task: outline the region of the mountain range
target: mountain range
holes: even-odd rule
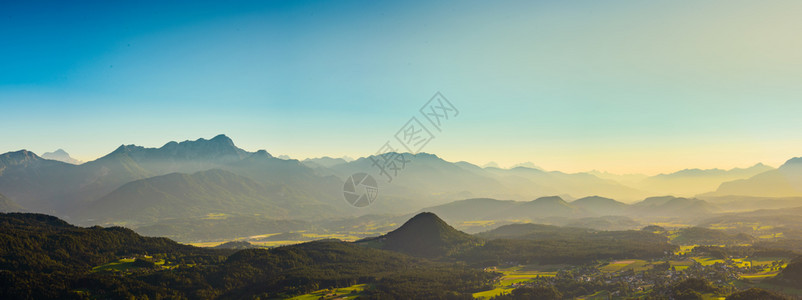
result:
[[[761,164],[746,169],[720,170],[688,170],[649,177],[618,177],[605,173],[569,173],[543,170],[528,164],[508,169],[493,167],[483,168],[467,162],[449,162],[433,154],[390,153],[404,158],[404,164],[391,179],[380,174],[373,162],[377,157],[364,157],[354,160],[324,157],[301,161],[275,157],[265,150],[250,152],[237,147],[225,134],[208,139],[167,143],[157,149],[123,144],[103,157],[78,165],[40,157],[31,151],[21,150],[0,155],[0,193],[6,196],[5,207],[23,207],[30,211],[50,213],[80,224],[147,224],[173,218],[204,218],[211,214],[249,214],[271,219],[302,219],[312,217],[324,218],[376,214],[402,215],[426,208],[439,214],[449,221],[500,219],[519,220],[578,219],[611,216],[667,217],[692,215],[719,211],[720,207],[702,200],[734,195],[773,197],[802,196],[802,158],[791,159],[777,170]],[[379,200],[367,208],[356,209],[344,201],[341,191],[346,178],[359,171],[370,174],[377,179]],[[648,198],[653,195],[696,193],[707,190],[697,199],[689,196]],[[673,186],[676,193],[661,193]]]
[[[451,224],[459,224],[465,222],[488,220],[506,220],[512,222],[530,222],[560,224],[567,224],[578,221],[589,222],[591,217],[596,219],[609,216],[618,216],[636,218],[644,221],[675,217],[691,218],[704,216],[714,212],[721,211],[719,207],[704,200],[669,196],[647,198],[640,202],[627,204],[612,199],[596,196],[587,197],[568,202],[557,196],[549,196],[527,201],[498,200],[486,198],[479,198],[456,201],[447,204],[425,208],[421,211],[430,211],[439,215]],[[636,227],[640,223],[630,223]]]
[[[775,197],[790,197],[802,195],[802,157],[796,157],[789,160],[778,168],[757,174],[747,178],[722,183],[715,192],[704,194],[704,196],[730,196],[728,195]]]
[[[107,155],[79,166],[42,158],[31,152],[23,150],[0,155],[0,191],[19,204],[34,211],[47,212],[70,218],[74,216],[82,218],[74,221],[109,220],[129,222],[166,216],[168,212],[177,212],[181,215],[196,213],[200,216],[222,210],[229,212],[263,212],[272,217],[284,217],[292,207],[299,216],[317,213],[322,216],[337,214],[338,208],[324,202],[342,202],[337,195],[342,184],[336,177],[315,175],[315,171],[294,160],[284,160],[273,157],[264,150],[251,153],[236,147],[231,139],[222,134],[209,140],[203,139],[181,142],[170,142],[159,148],[148,148],[132,145],[122,145]],[[291,207],[282,207],[288,203],[292,203]]]
[[[684,196],[688,197],[712,191],[718,188],[722,183],[747,178],[769,171],[774,170],[774,168],[759,163],[755,165],[747,168],[736,168],[728,170],[716,169],[687,169],[668,174],[661,174],[649,177],[632,184],[633,187],[642,190],[650,191],[657,194]]]

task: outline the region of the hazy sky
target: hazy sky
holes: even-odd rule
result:
[[[245,150],[265,149],[276,155],[286,154],[296,158],[345,155],[356,157],[374,153],[438,90],[461,111],[424,150],[452,161],[466,160],[480,165],[493,160],[505,167],[525,160],[550,170],[660,173],[686,168],[745,167],[761,161],[775,167],[793,156],[802,156],[802,10],[802,1],[726,1],[397,1],[326,1],[187,2],[137,1],[124,5],[111,1],[73,3],[69,1],[3,1],[0,10],[0,152],[28,149],[39,154],[63,148],[82,161],[94,159],[125,143],[158,147],[170,140],[209,138],[224,132]]]

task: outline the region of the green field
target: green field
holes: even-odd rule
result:
[[[636,271],[641,271],[648,270],[652,264],[644,260],[632,259],[626,260],[621,260],[610,262],[609,264],[601,266],[599,270],[603,272],[617,272],[631,270]]]
[[[108,263],[98,266],[92,268],[92,271],[116,271],[125,272],[139,267],[134,266],[135,258],[127,258],[125,259],[120,259],[116,261]],[[165,267],[165,260],[155,260],[154,263],[158,266]],[[149,256],[145,258],[150,258]]]
[[[693,265],[694,260],[683,260],[679,261],[674,260],[670,261],[669,262],[674,269],[678,271],[681,271],[687,268],[692,265]]]
[[[330,233],[308,233],[304,231],[297,231],[304,238],[300,240],[292,240],[260,241],[255,241],[280,234],[278,233],[263,234],[237,238],[232,240],[220,241],[187,243],[190,245],[198,247],[214,247],[230,241],[247,241],[254,245],[268,248],[291,245],[307,242],[314,240],[327,239],[337,239],[345,241],[355,241],[366,235],[381,235],[377,232],[352,232]]]
[[[722,259],[719,259],[711,257],[693,257],[690,259],[692,259],[697,262],[704,266],[712,265],[716,263],[722,263],[726,262]]]
[[[690,252],[698,245],[683,245],[682,247],[681,245],[679,250],[675,252],[675,255],[682,255]]]
[[[488,299],[494,296],[511,292],[515,288],[514,284],[530,281],[535,278],[542,277],[551,277],[556,275],[558,269],[566,266],[564,265],[542,265],[532,264],[534,265],[519,266],[504,268],[491,268],[487,271],[495,271],[503,274],[498,283],[496,283],[495,288],[491,290],[474,293],[473,297],[477,299]]]
[[[331,289],[327,289],[316,291],[311,293],[289,298],[295,300],[307,300],[330,299],[354,299],[360,296],[365,296],[363,293],[368,286],[365,284],[359,284],[343,288]]]

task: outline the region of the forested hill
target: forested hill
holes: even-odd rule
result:
[[[413,217],[399,228],[382,236],[362,240],[356,243],[361,245],[400,252],[419,257],[436,258],[456,253],[480,244],[480,239],[455,229],[431,212],[424,212]]]
[[[129,229],[118,227],[103,228],[99,227],[84,228],[71,225],[60,219],[48,215],[24,213],[0,214],[0,270],[22,270],[40,272],[67,272],[85,270],[97,265],[125,256],[145,255],[157,253],[174,254],[210,254],[210,250],[180,244],[165,238],[142,237]]]
[[[177,264],[182,259],[193,257],[204,257],[208,260],[226,254],[222,251],[216,251],[179,244],[168,239],[143,237],[128,229],[120,227],[104,228],[100,227],[84,228],[71,225],[55,217],[41,214],[17,213],[0,214],[0,299],[25,298],[60,298],[70,296],[80,296],[75,292],[79,289],[72,284],[80,285],[87,280],[98,279],[93,276],[91,268],[123,258],[138,257],[142,258],[173,259]],[[128,295],[122,291],[117,296]]]
[[[75,227],[55,217],[39,214],[0,214],[0,299],[50,299],[55,298],[98,299],[146,298],[236,299],[256,297],[269,298],[284,298],[327,288],[344,287],[356,284],[368,284],[372,287],[361,294],[369,298],[401,299],[438,298],[469,299],[472,293],[487,288],[495,274],[461,266],[418,259],[400,253],[370,248],[335,240],[319,241],[270,249],[223,250],[193,247],[179,244],[168,239],[143,237],[126,228]]]

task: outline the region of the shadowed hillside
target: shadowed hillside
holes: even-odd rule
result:
[[[399,228],[384,235],[374,238],[370,238],[357,242],[362,245],[405,253],[415,256],[432,258],[445,256],[450,254],[479,244],[480,240],[475,237],[457,230],[446,223],[433,213],[424,212],[417,215],[408,221]]]

